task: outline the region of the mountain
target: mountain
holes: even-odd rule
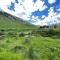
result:
[[[19,19],[8,14],[7,13],[5,14],[1,12],[0,13],[0,29],[13,29],[22,30],[27,29],[31,30],[32,29],[36,29],[36,26],[32,25],[29,23],[25,21],[23,21]]]

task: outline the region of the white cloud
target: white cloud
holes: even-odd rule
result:
[[[19,0],[19,4],[15,3],[15,9],[14,7],[15,11],[15,12],[8,9],[8,7],[6,6],[11,4],[11,1],[14,2],[16,1],[14,0],[4,0],[1,2],[0,0],[0,3],[2,10],[8,13],[23,19],[25,20],[29,20],[32,12],[34,12],[39,9],[39,11],[42,11],[46,9],[47,7],[47,5],[45,5],[45,2],[41,0],[37,0],[35,4],[31,1],[33,0],[26,0],[23,2],[20,0]],[[54,13],[54,8],[52,6],[49,10],[48,16],[47,17],[43,15],[43,16],[41,17],[45,19],[41,20],[38,18],[38,15],[37,17],[33,16],[32,17],[32,21],[33,21],[35,22],[31,24],[39,25],[43,25],[41,26],[46,25],[48,25],[48,23],[52,24],[52,23],[56,24],[54,23],[60,23],[60,19],[59,21],[60,17],[60,13],[58,15],[55,11]],[[56,0],[49,0],[47,1],[51,4],[56,2]],[[58,9],[59,11],[60,11],[60,9]],[[21,6],[20,4],[21,2]],[[7,2],[6,3],[6,1],[7,1]]]
[[[0,12],[1,10],[1,4],[0,6]]]
[[[44,15],[40,18],[44,18],[43,19],[47,16]]]
[[[16,4],[15,2],[15,6],[14,10],[15,8],[15,13],[20,13],[24,12],[23,6],[19,4]]]
[[[58,20],[60,22],[57,18],[58,18],[60,14],[57,14],[57,12],[54,12],[54,10],[52,6],[50,9],[47,17],[45,17],[44,21],[46,21],[46,23],[53,24],[58,23]]]
[[[55,3],[57,1],[55,0],[48,0],[48,3],[51,4]]]
[[[0,4],[3,5],[10,5],[11,4],[11,0],[2,0]]]
[[[25,0],[25,2],[23,4],[25,8],[28,13],[31,12],[32,12],[33,8],[33,4],[32,0]]]
[[[33,11],[35,11],[39,9],[39,11],[42,11],[46,9],[47,7],[47,5],[43,4],[46,2],[39,0],[37,0],[35,4],[34,3]]]
[[[49,10],[48,16],[46,17],[47,16],[42,16],[45,18],[43,20],[37,19],[37,22],[36,22],[32,24],[38,25],[42,25],[40,26],[52,24],[60,23],[60,12],[58,15],[56,11],[55,13],[53,8],[52,6]],[[38,22],[38,20],[39,20],[39,21]]]
[[[33,0],[25,0],[23,3],[21,2],[23,1],[19,2],[22,3],[22,4],[22,5],[15,3],[15,9],[14,7],[15,11],[15,12],[18,16],[19,14],[19,17],[23,17],[25,16],[24,20],[26,17],[26,20],[30,18],[27,18],[30,16],[32,12],[34,12],[39,9],[41,11],[45,10],[47,7],[48,6],[44,5],[44,2],[40,0],[37,0],[35,4],[31,1]],[[25,13],[25,15],[21,14],[24,13]],[[23,16],[21,16],[21,15],[22,15]]]
[[[59,5],[57,6],[56,7],[56,11],[60,12],[60,5]]]
[[[44,1],[41,1],[41,0],[37,0],[35,4],[32,2],[32,0],[25,0],[23,3],[22,0],[18,0],[20,2],[17,4],[17,3],[15,3],[15,8],[14,8],[15,9],[15,12],[13,11],[14,14],[16,14],[19,17],[21,18],[21,17],[24,17],[25,15],[26,19],[28,19],[29,16],[31,15],[32,12],[34,12],[39,9],[39,11],[42,11],[45,10],[48,7],[45,5]],[[11,2],[15,2],[15,0],[2,0],[2,1],[0,1],[1,2],[0,4],[1,4],[1,7],[3,11],[5,11],[5,12],[9,12],[9,13],[12,11],[8,10],[8,5],[10,5],[11,4]],[[13,15],[12,13],[11,14]],[[24,14],[21,14],[24,13]],[[21,16],[21,15],[23,15]],[[21,5],[20,5],[21,4]],[[9,11],[10,11],[10,12]],[[19,16],[18,15],[19,15]],[[25,18],[24,19],[25,19]]]
[[[32,21],[35,22],[37,21],[38,18],[39,20],[38,16],[34,17],[36,16],[32,16]]]
[[[46,9],[47,7],[48,6],[44,5],[44,1],[38,0],[37,0],[35,4],[31,1],[33,0],[25,0],[22,5],[21,7],[20,5],[20,8],[17,7],[18,11],[19,10],[19,12],[17,11],[19,14],[21,10],[21,12],[23,12],[28,16],[30,16],[32,12],[34,12],[39,9],[39,11],[42,11]],[[25,14],[24,16],[26,17]],[[28,19],[27,17],[26,19]],[[24,7],[24,8],[23,9],[23,7]],[[16,8],[15,8],[15,9],[16,9]]]

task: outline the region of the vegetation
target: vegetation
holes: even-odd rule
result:
[[[10,19],[7,15],[7,17],[3,15],[0,13],[0,60],[60,60],[60,28],[58,27],[50,29],[51,28],[39,28],[35,26],[31,25],[27,23],[21,22],[21,21],[17,19],[11,19],[13,18]]]

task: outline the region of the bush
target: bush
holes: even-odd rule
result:
[[[1,32],[4,32],[6,30],[2,29],[1,28]]]
[[[55,36],[56,37],[60,37],[60,30],[57,30],[53,28],[51,29],[49,29],[45,28],[47,29],[41,29],[34,31],[36,32],[31,32],[35,35],[39,35],[38,36],[40,35],[44,37],[51,37]]]
[[[15,53],[16,52],[20,51],[23,47],[24,46],[16,46],[12,49]]]
[[[27,38],[25,38],[24,43],[30,43],[31,41]]]
[[[25,35],[24,31],[23,33],[22,31],[20,34],[19,32],[19,37],[24,37]]]
[[[6,37],[4,36],[0,36],[0,40],[4,39]]]
[[[13,32],[8,32],[8,35],[11,36],[16,37],[17,33]]]
[[[0,36],[5,35],[5,33],[4,32],[0,32]]]

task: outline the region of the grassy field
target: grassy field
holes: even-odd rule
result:
[[[43,29],[45,30],[44,31],[40,29],[38,32],[37,29],[38,27],[33,26],[28,24],[23,23],[18,20],[16,20],[8,18],[7,17],[0,14],[0,60],[60,60],[60,28],[58,28],[54,29],[54,35],[53,33],[52,35],[51,29],[50,31],[48,30]],[[47,33],[47,31],[48,31],[51,32],[51,33]],[[56,30],[57,33],[55,33]],[[48,34],[48,36],[46,35]]]

